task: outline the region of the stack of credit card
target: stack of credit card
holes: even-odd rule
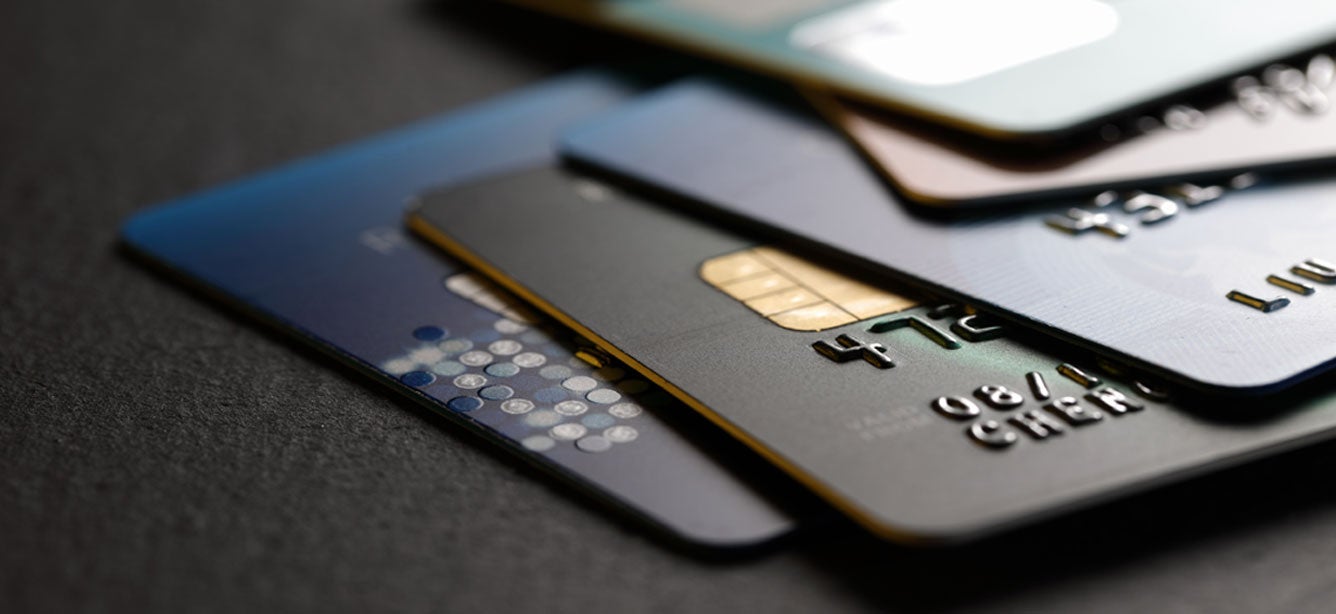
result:
[[[318,348],[665,534],[713,549],[766,544],[837,511],[883,539],[912,544],[954,544],[1336,436],[1336,4],[1307,0],[1153,3],[1146,0],[582,0],[523,4],[712,58],[703,70],[591,70],[149,210],[125,225],[127,247],[196,286]]]

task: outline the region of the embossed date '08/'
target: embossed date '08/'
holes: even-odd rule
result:
[[[996,384],[981,385],[969,395],[944,395],[933,400],[929,405],[937,414],[956,421],[970,421],[964,434],[975,443],[991,449],[1006,449],[1018,443],[1024,436],[1032,440],[1041,441],[1064,434],[1067,430],[1093,425],[1105,420],[1106,416],[1120,417],[1143,410],[1144,405],[1123,392],[1105,384],[1097,377],[1069,364],[1061,364],[1056,369],[1059,374],[1079,384],[1088,391],[1079,399],[1073,396],[1054,396],[1042,373],[1035,371],[1025,374],[1026,392]],[[1021,409],[1027,402],[1027,392],[1039,405],[1039,409]],[[984,417],[984,408],[1011,415],[996,418]],[[1149,388],[1138,384],[1138,392],[1144,395],[1156,394]]]

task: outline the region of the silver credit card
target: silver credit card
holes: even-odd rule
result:
[[[831,91],[884,108],[891,108],[996,138],[1042,140],[1066,134],[1172,96],[1176,93],[1329,43],[1336,34],[1336,6],[1327,0],[1118,0],[608,0],[510,0],[529,7],[648,38]]]

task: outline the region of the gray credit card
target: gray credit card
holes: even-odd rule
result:
[[[1253,181],[1247,175],[1221,185],[1179,185],[1170,191],[1050,205],[1005,216],[942,219],[907,210],[849,146],[806,111],[709,81],[695,81],[652,93],[565,135],[566,155],[674,196],[674,202],[723,215],[802,246],[836,255],[871,274],[909,282],[1001,314],[1013,321],[1095,349],[1112,359],[1157,372],[1182,384],[1219,393],[1271,393],[1336,365],[1336,264],[1336,181],[1315,179],[1237,189]]]
[[[940,543],[967,539],[1328,437],[1336,431],[1336,394],[1320,391],[1305,398],[1195,400],[1067,346],[1052,346],[970,311],[860,282],[774,248],[764,247],[560,168],[541,168],[502,176],[426,196],[409,218],[413,229],[580,332],[787,470],[868,528],[883,537],[903,542]]]

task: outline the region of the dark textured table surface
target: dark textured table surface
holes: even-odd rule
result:
[[[152,275],[116,251],[116,228],[127,215],[146,205],[493,95],[589,61],[635,54],[635,46],[505,9],[456,3],[303,0],[190,3],[164,1],[67,3],[11,0],[0,4],[0,541],[0,611],[663,611],[997,610],[1002,611],[1332,611],[1336,606],[1336,446],[1321,446],[1094,510],[963,549],[918,551],[881,545],[850,526],[826,526],[759,557],[710,561],[667,547],[414,406],[395,400],[330,362]]]

